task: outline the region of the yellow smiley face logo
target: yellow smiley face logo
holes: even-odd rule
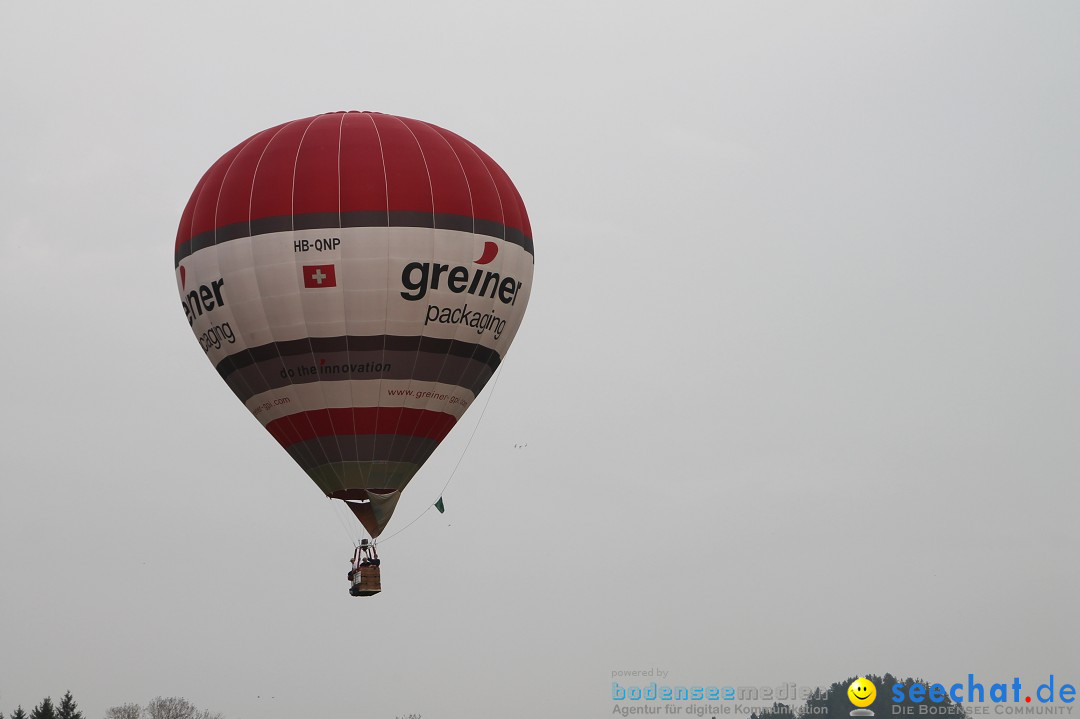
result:
[[[851,703],[857,707],[863,708],[868,706],[873,703],[876,697],[876,689],[874,685],[865,678],[860,677],[853,682],[848,689],[848,696]]]

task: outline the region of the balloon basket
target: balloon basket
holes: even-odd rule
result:
[[[354,596],[371,596],[381,592],[381,574],[379,566],[363,566],[357,570],[357,572],[353,579],[353,584],[350,590],[350,594]]]

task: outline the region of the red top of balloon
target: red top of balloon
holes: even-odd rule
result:
[[[464,229],[507,238],[532,250],[531,227],[518,191],[501,167],[477,146],[450,131],[419,120],[372,112],[340,111],[293,121],[259,132],[227,152],[202,176],[183,213],[176,238],[176,264],[199,246],[270,231],[318,227],[411,225]]]

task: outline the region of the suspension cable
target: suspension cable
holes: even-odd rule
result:
[[[453,469],[438,495],[435,501],[431,502],[423,511],[407,524],[381,541],[385,543],[410,527],[429,511],[443,495],[456,473],[473,440],[494,395],[498,381],[501,376],[502,365],[500,365],[493,378],[490,391],[480,413],[467,442],[456,462]]]

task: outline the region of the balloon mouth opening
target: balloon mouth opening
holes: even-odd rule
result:
[[[370,494],[379,495],[389,495],[399,490],[388,488],[369,488],[367,489],[346,489],[334,491],[328,495],[331,499],[336,499],[358,501],[370,501]]]

